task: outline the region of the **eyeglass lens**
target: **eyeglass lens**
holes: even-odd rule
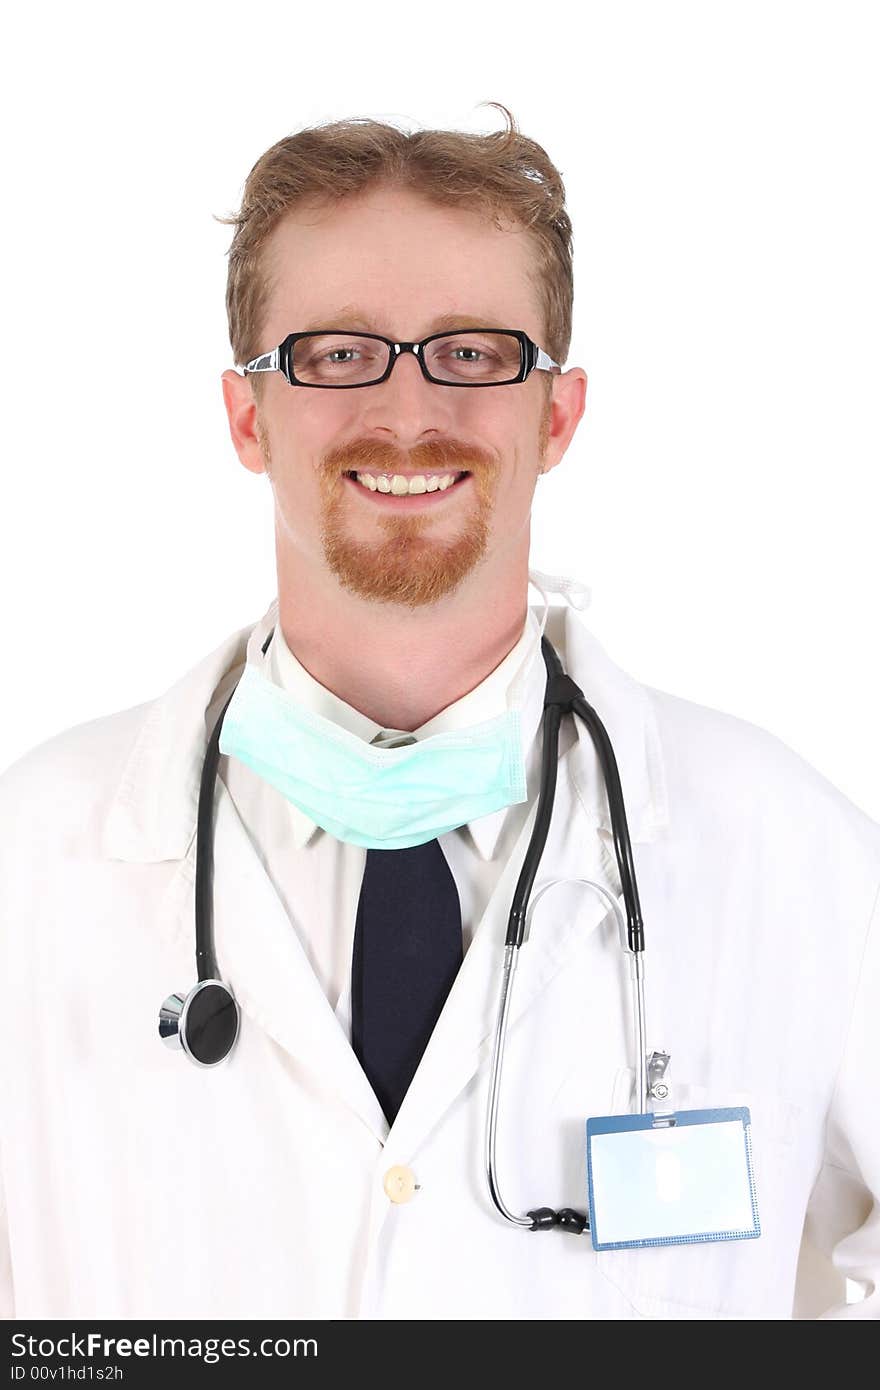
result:
[[[296,341],[293,347],[291,364],[294,377],[304,384],[331,386],[363,385],[381,378],[387,369],[391,349],[378,339],[341,334],[311,334]],[[433,339],[424,346],[423,353],[428,372],[437,380],[469,384],[498,384],[514,380],[520,373],[521,353],[519,340],[509,334],[468,331]]]

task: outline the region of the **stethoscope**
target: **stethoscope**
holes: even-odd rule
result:
[[[501,994],[493,1048],[485,1132],[485,1165],[489,1191],[496,1209],[507,1222],[526,1229],[541,1230],[557,1226],[578,1235],[589,1231],[588,1215],[569,1209],[537,1208],[519,1216],[510,1211],[502,1198],[497,1174],[496,1145],[504,1050],[519,949],[526,934],[529,899],[550,828],[557,778],[559,734],[563,713],[577,714],[587,726],[596,748],[609,802],[613,842],[626,910],[625,922],[618,902],[604,886],[587,879],[577,880],[599,891],[614,912],[631,961],[636,1060],[636,1106],[644,1114],[647,1101],[644,978],[644,933],[626,815],[616,759],[605,727],[577,684],[566,673],[548,637],[542,635],[541,648],[547,671],[543,713],[542,771],[536,819],[512,901],[505,945]],[[180,1048],[197,1065],[211,1068],[227,1058],[239,1034],[240,1010],[231,989],[218,978],[213,943],[213,807],[222,723],[234,690],[225,703],[209,740],[202,770],[197,817],[195,897],[196,953],[198,982],[186,995],[172,994],[165,1001],[159,1013],[159,1036],[170,1048]],[[272,637],[271,631],[262,648],[264,654]],[[534,906],[553,881],[536,896]]]

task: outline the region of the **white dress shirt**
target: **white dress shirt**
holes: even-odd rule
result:
[[[540,652],[540,622],[530,607],[519,641],[479,685],[411,733],[385,729],[320,684],[295,658],[281,632],[276,598],[250,637],[247,659],[305,706],[380,747],[397,738],[420,738],[482,722],[507,711],[509,700],[520,707],[528,799],[437,837],[457,885],[462,917],[463,951],[467,948],[540,787],[540,729],[547,670]],[[355,921],[366,858],[365,848],[341,841],[321,828],[266,781],[233,756],[221,755],[217,772],[283,904],[309,960],[345,1033],[350,1039],[350,980]],[[205,715],[208,734],[241,672],[239,666],[221,683]],[[562,722],[560,757],[576,738],[570,721]],[[532,664],[525,680],[515,684],[518,675],[529,660]],[[274,627],[274,632],[265,654],[260,650]]]

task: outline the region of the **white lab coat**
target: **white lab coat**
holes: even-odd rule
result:
[[[158,700],[71,729],[26,754],[0,778],[0,934],[4,988],[0,1146],[5,1214],[0,1283],[5,1315],[21,1318],[200,1318],[545,1319],[879,1317],[880,1292],[847,1307],[843,1274],[875,1290],[880,1260],[880,1122],[876,1097],[880,828],[774,736],[737,719],[637,683],[616,666],[573,611],[551,607],[546,632],[607,727],[621,773],[646,932],[648,1047],[671,1051],[677,1106],[750,1105],[762,1235],[756,1240],[596,1254],[587,1236],[513,1229],[493,1211],[484,1182],[483,1137],[489,1061],[508,911],[535,813],[533,808],[479,927],[391,1132],[222,783],[217,786],[214,897],[217,958],[242,1007],[241,1035],[228,1061],[206,1071],[159,1042],[156,1013],[165,995],[194,983],[193,895],[196,804],[205,741],[204,712],[220,678],[243,660],[249,627],[233,635]],[[561,881],[538,901],[521,955],[511,1015],[499,1136],[501,1190],[510,1208],[585,1206],[584,1119],[629,1108],[633,1053],[628,973],[613,914],[593,890]],[[607,804],[591,739],[579,723],[577,741],[560,761],[554,819],[532,898],[551,880],[597,879],[620,896]],[[391,1203],[382,1179],[394,1164],[409,1168],[419,1186],[409,1202]]]

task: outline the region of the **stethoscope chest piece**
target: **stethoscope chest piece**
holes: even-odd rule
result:
[[[174,993],[166,999],[159,1012],[159,1036],[172,1049],[181,1048],[195,1064],[207,1067],[213,1066],[224,1060],[232,1049],[238,1034],[240,1017],[238,1005],[230,990],[220,981],[209,979],[198,982],[186,996]]]

